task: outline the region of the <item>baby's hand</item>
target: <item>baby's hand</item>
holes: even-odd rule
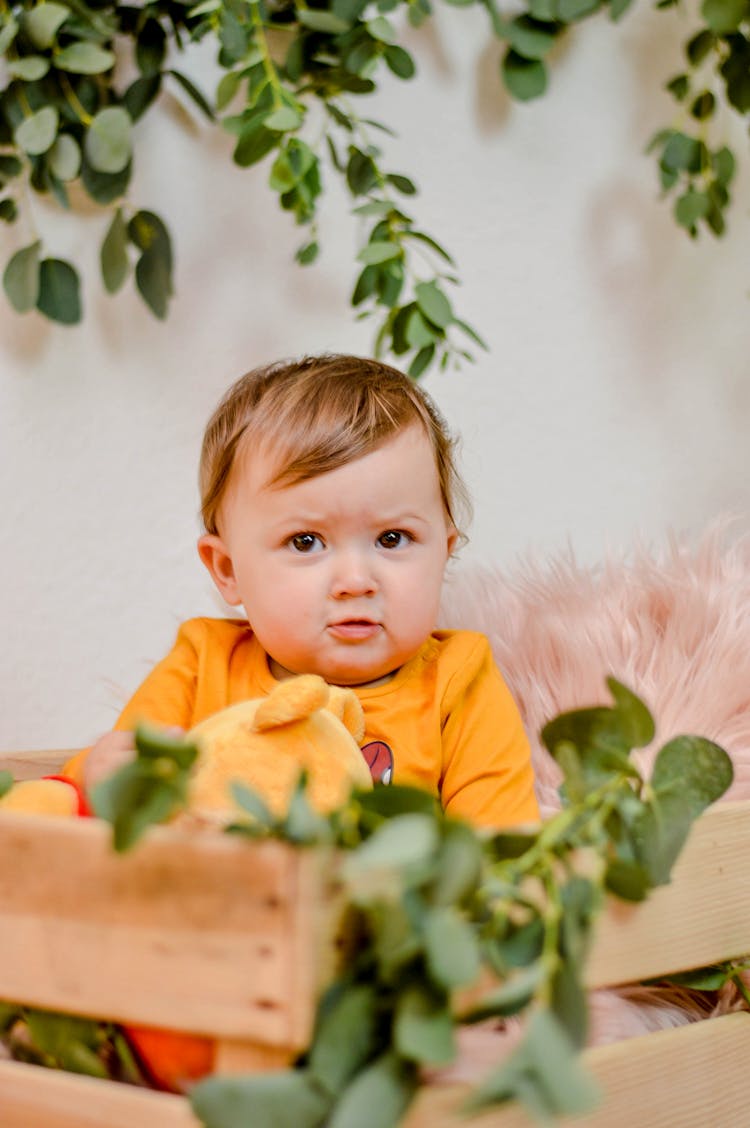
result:
[[[134,734],[129,731],[111,731],[102,736],[92,747],[84,763],[84,782],[86,790],[90,791],[92,787],[135,758]]]

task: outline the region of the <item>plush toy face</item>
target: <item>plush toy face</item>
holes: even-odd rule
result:
[[[368,788],[373,784],[358,744],[364,734],[364,720],[358,697],[350,690],[329,686],[317,675],[303,675],[280,682],[268,697],[236,704],[203,721],[188,734],[202,748],[189,788],[189,808],[198,811],[237,812],[228,785],[235,779],[243,782],[260,794],[276,815],[285,813],[302,768],[308,773],[308,796],[313,806],[324,814],[343,803],[353,787]]]

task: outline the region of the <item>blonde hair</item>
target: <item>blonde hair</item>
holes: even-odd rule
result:
[[[327,354],[272,364],[249,371],[228,390],[207,424],[202,446],[199,477],[202,521],[207,532],[217,534],[220,507],[239,454],[260,444],[276,453],[278,470],[268,484],[289,485],[328,472],[368,453],[402,429],[415,423],[422,426],[432,445],[445,513],[458,532],[460,518],[468,519],[470,512],[469,496],[454,464],[456,443],[431,398],[402,372],[378,361],[349,355]]]

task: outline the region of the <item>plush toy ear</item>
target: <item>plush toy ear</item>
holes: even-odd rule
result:
[[[330,693],[327,707],[344,725],[358,744],[363,740],[365,731],[365,723],[363,710],[360,702],[354,691],[345,687],[329,686]]]
[[[300,675],[280,682],[258,706],[253,721],[253,730],[259,732],[301,720],[318,710],[326,706],[329,696],[329,688],[325,681],[317,675]]]

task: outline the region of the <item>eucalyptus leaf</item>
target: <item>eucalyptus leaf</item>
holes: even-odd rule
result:
[[[378,1008],[377,988],[373,985],[358,984],[350,986],[341,992],[326,1013],[319,1019],[308,1061],[308,1068],[313,1079],[332,1097],[338,1097],[371,1057],[376,1043]]]
[[[82,312],[80,296],[80,286],[78,274],[71,264],[63,260],[50,258],[41,260],[39,274],[39,293],[36,308],[51,320],[64,325],[75,325],[81,320]]]
[[[3,23],[0,27],[0,54],[4,55],[17,36],[19,29],[19,25],[11,13],[5,15]]]
[[[101,248],[100,262],[103,281],[108,293],[116,293],[123,285],[130,272],[130,264],[127,252],[128,242],[127,224],[123,215],[122,210],[118,208],[114,214]]]
[[[199,108],[209,121],[213,121],[215,116],[212,106],[199,88],[193,83],[191,79],[180,71],[174,68],[170,68],[168,72],[178,83],[187,94],[195,105]]]
[[[28,154],[34,156],[47,152],[55,141],[58,127],[58,112],[56,107],[47,105],[24,119],[16,128],[14,132],[14,139],[19,148]]]
[[[747,0],[703,0],[701,7],[701,13],[711,31],[721,35],[735,31],[739,28],[740,24],[750,16],[750,8]]]
[[[540,60],[529,60],[511,48],[502,59],[501,71],[504,82],[511,95],[521,101],[528,101],[541,96],[547,88],[547,73],[544,63]]]
[[[36,307],[40,289],[40,254],[41,244],[38,240],[13,254],[7,264],[3,276],[3,287],[10,302],[17,313],[24,313]]]
[[[456,1051],[453,1020],[446,998],[435,995],[418,985],[405,988],[399,997],[394,1020],[394,1044],[399,1053],[408,1060],[428,1065],[444,1065],[453,1060]]]
[[[429,910],[424,926],[426,962],[431,977],[436,985],[449,991],[455,988],[469,985],[477,978],[480,968],[480,956],[479,947],[474,929],[451,905]]]
[[[435,326],[441,329],[445,328],[453,321],[453,313],[450,303],[444,293],[435,281],[418,283],[414,286],[417,303],[422,314]]]
[[[104,73],[112,68],[115,63],[115,57],[112,51],[101,47],[91,42],[77,41],[57,50],[53,54],[53,63],[58,69],[77,74],[91,75]]]
[[[24,12],[23,19],[24,30],[35,47],[42,50],[50,48],[56,39],[57,33],[65,21],[71,14],[71,9],[66,5],[47,0]]]
[[[358,1074],[337,1103],[330,1118],[326,1123],[326,1128],[392,1128],[399,1123],[411,1101],[417,1086],[417,1074],[392,1052],[387,1052]],[[225,1128],[221,1124],[215,1128]]]
[[[0,797],[4,796],[14,785],[14,778],[11,772],[6,770],[0,770]],[[3,1029],[3,1004],[0,1004],[0,1029]]]
[[[112,106],[100,110],[91,121],[85,137],[85,150],[87,159],[93,169],[99,172],[113,174],[122,172],[130,162],[132,147],[132,120],[124,107]]]
[[[506,36],[512,47],[518,54],[528,59],[542,59],[547,55],[556,42],[558,31],[558,25],[554,22],[542,21],[527,15],[516,16],[507,26]]]
[[[12,77],[21,79],[27,82],[34,82],[43,78],[49,70],[49,60],[43,56],[33,55],[28,55],[17,59],[8,61],[7,66],[8,74]]]
[[[76,179],[80,172],[82,157],[80,148],[74,137],[68,133],[60,133],[49,151],[48,160],[50,169],[59,180],[66,182]]]
[[[330,1102],[304,1071],[287,1070],[246,1076],[215,1076],[194,1085],[189,1092],[190,1106],[206,1128],[236,1128],[241,1124],[252,1124],[253,1128],[317,1128],[323,1124]]]
[[[357,260],[367,265],[373,265],[382,263],[401,256],[402,250],[399,244],[388,241],[376,241],[368,244],[357,254]]]

